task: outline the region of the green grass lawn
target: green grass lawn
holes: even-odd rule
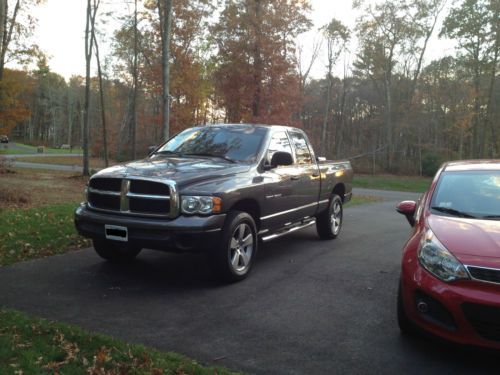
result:
[[[354,187],[387,190],[414,192],[425,192],[432,181],[432,178],[422,177],[406,176],[384,175],[355,175],[353,181]]]
[[[38,147],[24,144],[16,143],[26,149],[18,150],[20,149],[13,149],[0,147],[0,154],[14,154],[18,155],[23,154],[37,154],[37,148]],[[60,149],[56,148],[44,147],[44,153],[51,154],[71,154],[69,153],[77,154],[81,153],[83,149],[77,148],[73,148],[71,153],[69,149]]]
[[[223,368],[205,367],[190,359],[178,354],[167,352],[162,352],[140,345],[132,345],[105,335],[91,333],[74,326],[31,317],[23,313],[10,310],[0,309],[0,374],[83,374],[174,374],[178,375],[197,374],[231,374]]]
[[[22,209],[8,209],[0,210],[0,251],[0,267],[21,261],[53,255],[66,252],[70,249],[81,248],[89,245],[89,241],[78,235],[75,230],[73,220],[73,214],[77,204],[68,204],[52,205],[38,208]]]
[[[345,208],[347,208],[360,205],[374,203],[382,201],[382,198],[373,196],[363,195],[356,195],[354,194],[351,200],[345,206]]]

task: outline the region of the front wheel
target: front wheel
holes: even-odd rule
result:
[[[135,258],[140,252],[142,248],[135,247],[127,244],[121,243],[114,241],[105,240],[101,239],[93,239],[93,245],[96,252],[102,258],[112,262],[124,262],[129,261]]]
[[[406,314],[406,312],[403,300],[401,281],[400,281],[398,289],[397,302],[397,320],[400,331],[403,335],[411,335],[415,333],[415,328],[413,324]]]
[[[256,255],[258,244],[256,226],[252,217],[248,213],[237,211],[233,211],[228,214],[221,236],[221,242],[217,247],[213,249],[210,255],[213,268],[217,275],[225,281],[234,282],[245,279],[249,273]]]
[[[318,235],[322,239],[335,239],[339,235],[341,230],[343,217],[343,213],[342,200],[340,196],[335,194],[331,196],[329,201],[329,205],[327,209],[316,217],[316,226]]]

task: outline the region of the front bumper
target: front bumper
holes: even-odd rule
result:
[[[81,204],[75,211],[74,221],[77,231],[83,236],[94,239],[105,239],[105,225],[110,225],[126,227],[128,231],[128,243],[134,246],[166,251],[174,251],[178,252],[208,249],[218,244],[225,220],[226,214],[206,216],[180,216],[174,219],[156,219],[107,213],[103,213],[89,209],[85,204]]]
[[[442,282],[423,268],[415,258],[412,262],[403,263],[403,268],[401,280],[402,295],[406,313],[411,320],[424,330],[458,344],[480,346],[495,349],[500,349],[500,285],[472,280],[463,280],[450,283]],[[418,308],[418,303],[425,301],[429,310],[425,312]]]

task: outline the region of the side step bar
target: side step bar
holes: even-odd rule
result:
[[[303,229],[312,225],[315,224],[316,220],[312,219],[304,222],[296,226],[284,229],[274,234],[269,235],[261,238],[263,242],[265,242],[278,238],[296,231],[299,230]]]

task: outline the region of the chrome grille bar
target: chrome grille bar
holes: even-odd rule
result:
[[[92,193],[103,195],[120,196],[121,194],[120,192],[103,190],[99,190],[94,188],[90,188],[89,186],[88,190],[91,194]]]
[[[170,200],[170,196],[155,195],[141,194],[128,192],[126,195],[130,198],[139,198],[157,200]]]

